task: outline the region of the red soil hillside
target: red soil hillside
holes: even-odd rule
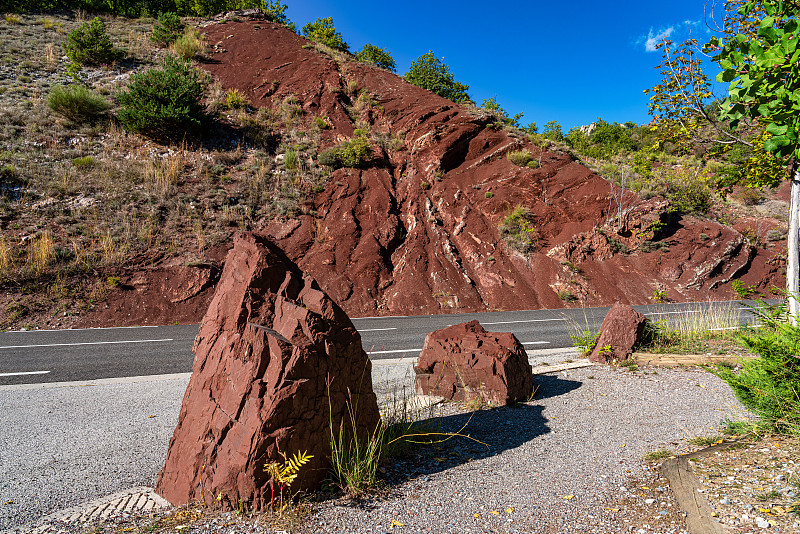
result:
[[[633,304],[653,303],[655,291],[673,301],[737,298],[729,283],[735,278],[766,293],[770,286],[783,287],[782,263],[773,250],[753,247],[735,228],[691,217],[670,219],[667,201],[657,198],[643,201],[629,192],[621,201],[631,209],[620,225],[610,183],[563,152],[542,150],[523,135],[497,126],[495,117],[480,109],[460,106],[410,84],[394,74],[344,58],[335,59],[283,27],[259,19],[210,24],[205,29],[213,57],[203,65],[226,90],[238,89],[252,105],[272,110],[277,118],[288,104],[302,108],[295,128],[311,130],[316,117],[324,117],[331,128],[322,129],[317,154],[355,135],[356,126],[369,132],[374,158],[364,169],[344,168],[332,172],[322,190],[305,187],[301,216],[262,221],[262,228],[352,316],[423,314],[431,313],[608,305],[616,301]],[[102,308],[81,317],[79,325],[134,324],[199,321],[210,299],[226,246],[223,242],[205,255],[210,264],[201,268],[179,264],[129,273],[122,280],[137,291],[111,292]],[[501,235],[500,225],[518,205],[527,210],[533,245],[526,253],[513,248]],[[515,166],[506,156],[510,151],[528,149],[539,168]]]
[[[299,100],[306,120],[325,115],[333,127],[324,132],[322,149],[352,136],[358,122],[368,124],[373,140],[383,133],[404,139],[399,149],[383,149],[373,141],[374,163],[366,169],[341,168],[333,172],[323,192],[308,195],[306,214],[287,221],[272,221],[264,230],[352,316],[560,307],[574,295],[582,305],[607,305],[617,301],[635,304],[653,302],[654,291],[665,291],[672,301],[735,298],[728,284],[735,276],[761,288],[784,283],[767,252],[750,246],[738,231],[715,222],[686,217],[665,226],[667,202],[655,198],[645,202],[630,195],[625,201],[637,207],[622,226],[609,219],[611,184],[564,153],[539,149],[524,137],[494,126],[495,119],[481,110],[458,105],[408,83],[395,74],[353,61],[337,61],[283,27],[263,21],[244,21],[210,25],[204,30],[215,53],[204,67],[227,89],[239,89],[254,106],[275,108],[292,95]],[[516,205],[529,209],[530,226],[539,234],[532,253],[517,252],[505,242],[498,228]],[[541,163],[540,168],[518,167],[506,158],[507,152],[525,148]],[[375,105],[355,107],[354,87],[371,95]],[[662,241],[669,246],[645,252],[639,247],[645,239]]]

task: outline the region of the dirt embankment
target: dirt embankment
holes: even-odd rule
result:
[[[317,50],[312,44],[283,27],[259,19],[208,25],[205,29],[212,58],[202,66],[227,90],[237,89],[256,107],[278,111],[288,102],[301,108],[300,129],[319,116],[329,127],[321,131],[319,152],[367,131],[374,158],[362,168],[341,168],[331,173],[325,187],[306,192],[300,216],[264,222],[264,230],[352,316],[440,313],[444,312],[610,305],[615,301],[639,305],[663,298],[675,301],[737,298],[729,283],[735,278],[760,289],[783,285],[782,260],[771,250],[755,247],[736,230],[713,221],[689,217],[670,217],[667,202],[657,198],[645,201],[630,193],[623,194],[566,153],[537,146],[520,133],[500,127],[495,117],[478,108],[460,106],[410,84],[393,73]],[[512,246],[500,231],[505,219],[520,205],[525,211],[522,226],[528,251]],[[111,295],[102,317],[130,315],[131,303],[122,292]],[[527,149],[534,165],[515,166],[506,155]],[[137,302],[139,323],[150,310],[141,294],[129,293]],[[200,310],[211,292],[203,291],[195,299]]]

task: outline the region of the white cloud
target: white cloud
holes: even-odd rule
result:
[[[676,28],[670,27],[660,31],[655,35],[652,28],[649,30],[647,39],[645,41],[645,50],[648,52],[652,52],[656,51],[656,45],[663,40],[669,38]]]

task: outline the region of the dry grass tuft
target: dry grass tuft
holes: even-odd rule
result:
[[[46,272],[47,268],[55,261],[55,252],[53,240],[49,231],[46,230],[38,236],[30,240],[28,246],[28,268],[36,275],[40,275]]]

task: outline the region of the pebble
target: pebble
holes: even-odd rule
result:
[[[719,500],[720,504],[725,505],[730,505],[731,503],[731,502],[727,497],[723,497],[723,498]]]
[[[649,498],[650,499],[646,499],[645,502],[647,504],[654,504],[656,502],[655,499]]]
[[[760,517],[756,517],[755,521],[757,526],[760,528],[764,529],[769,528],[770,524],[769,523],[766,519]]]

